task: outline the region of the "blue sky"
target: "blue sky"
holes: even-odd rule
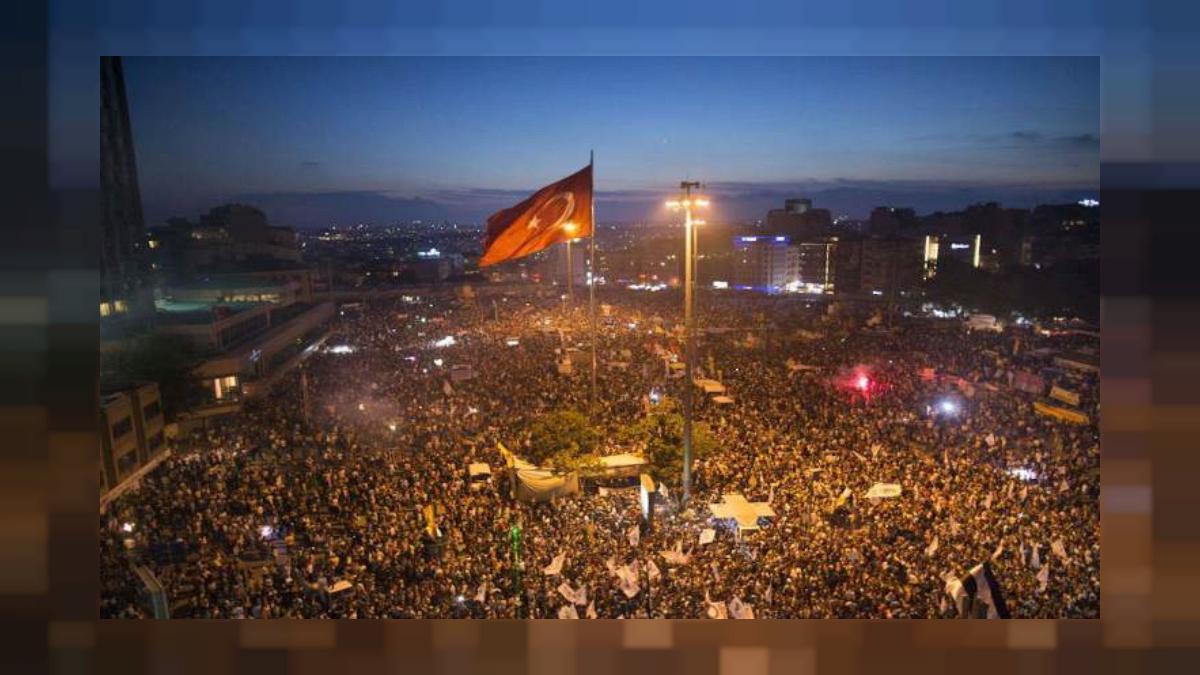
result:
[[[684,177],[708,182],[726,218],[753,219],[788,195],[810,196],[837,212],[859,217],[881,203],[950,210],[984,198],[1018,206],[1094,195],[1099,187],[1100,62],[1093,57],[457,57],[126,58],[125,67],[142,191],[151,226],[172,215],[191,215],[226,200],[259,202],[273,221],[305,227],[361,220],[387,222],[415,217],[477,220],[585,163],[594,148],[600,220],[661,219],[660,198]]]

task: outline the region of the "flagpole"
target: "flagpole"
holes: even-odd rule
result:
[[[589,164],[591,180],[591,234],[589,246],[589,309],[591,334],[591,382],[590,405],[594,415],[596,403],[597,377],[597,344],[596,321],[595,292],[596,281],[595,256],[595,242],[597,225],[595,219],[594,163],[594,149],[589,154]]]

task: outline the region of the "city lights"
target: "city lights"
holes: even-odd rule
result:
[[[646,62],[473,60],[358,60],[184,63],[131,58],[127,79],[111,57],[101,57],[101,122],[102,208],[100,361],[81,390],[97,408],[87,470],[99,484],[99,597],[83,598],[104,620],[591,619],[941,620],[998,618],[1099,619],[1101,599],[1101,396],[1100,216],[1094,163],[1099,147],[1095,67],[1040,58],[1009,65],[993,59],[786,62],[777,58]],[[721,654],[721,669],[763,669],[760,651]],[[158,179],[165,165],[195,184],[184,194]],[[270,92],[230,116],[230,92]],[[403,136],[404,162],[378,160],[378,149]],[[153,656],[173,666],[197,655],[168,645]],[[921,156],[894,151],[935,131],[954,142],[917,143]],[[129,113],[124,84],[141,105]],[[599,108],[579,93],[603,92]]]

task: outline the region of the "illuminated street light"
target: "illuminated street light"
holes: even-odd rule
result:
[[[947,399],[942,401],[939,405],[941,411],[947,414],[955,414],[958,410],[958,406],[954,401]]]
[[[569,305],[573,308],[573,281],[572,258],[571,246],[573,239],[569,237],[566,242],[566,255],[568,299]],[[567,222],[563,224],[563,231],[572,236],[578,229],[578,225],[573,222]]]
[[[680,199],[666,202],[667,207],[675,211],[683,209],[685,217],[685,272],[684,291],[686,348],[684,402],[684,449],[682,482],[683,486],[682,504],[686,504],[690,496],[692,447],[693,443],[693,395],[692,391],[694,354],[694,275],[696,240],[696,223],[693,219],[692,207],[707,207],[710,201],[706,198],[692,196],[692,190],[701,188],[700,182],[684,181],[679,184],[682,191]]]

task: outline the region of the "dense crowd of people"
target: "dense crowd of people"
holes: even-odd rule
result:
[[[559,296],[510,291],[464,300],[452,292],[344,306],[323,348],[266,396],[179,438],[171,456],[101,514],[102,615],[109,617],[145,616],[147,612],[134,567],[145,567],[162,585],[174,616],[217,618],[318,617],[402,618],[699,617],[739,614],[761,618],[846,617],[955,617],[960,611],[946,584],[986,560],[1014,617],[1082,618],[1099,616],[1099,457],[1097,375],[1054,366],[1051,353],[1094,349],[1092,336],[1038,334],[1027,328],[968,334],[957,321],[896,316],[887,329],[827,312],[825,304],[782,297],[713,294],[701,297],[697,370],[724,385],[733,402],[720,404],[696,389],[696,416],[715,442],[713,451],[695,461],[690,502],[682,506],[679,480],[666,479],[651,525],[644,525],[638,488],[585,480],[580,493],[539,503],[514,500],[498,441],[520,454],[533,421],[548,412],[572,408],[590,415],[605,454],[624,452],[619,433],[647,413],[649,391],[678,400],[686,383],[668,365],[684,351],[674,330],[680,316],[678,294],[605,290],[599,327],[597,396],[591,397],[588,315],[582,306],[568,315]],[[1031,403],[1040,396],[1013,387],[1013,374],[1024,371],[1078,394],[1084,425],[1037,413]],[[775,515],[746,533],[712,516],[707,507],[729,493],[769,504]],[[487,462],[493,480],[473,486],[467,466]],[[571,374],[561,374],[555,364],[576,347],[582,356]],[[899,497],[867,498],[875,483],[900,485]]]

